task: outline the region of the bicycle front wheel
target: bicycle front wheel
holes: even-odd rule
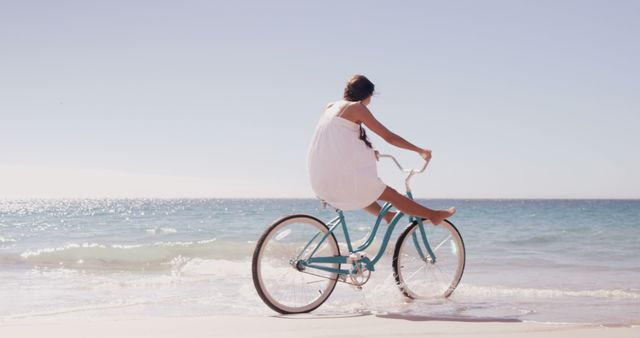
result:
[[[335,287],[338,277],[337,273],[307,266],[303,263],[311,254],[315,257],[331,257],[340,256],[338,244],[333,234],[328,234],[329,230],[325,224],[312,216],[304,215],[293,215],[278,220],[265,231],[257,243],[253,256],[252,267],[253,282],[260,297],[271,309],[283,314],[310,312],[320,306],[330,295]],[[339,269],[340,263],[318,263],[313,266]]]
[[[454,291],[461,279],[465,264],[465,247],[459,232],[453,224],[446,220],[437,226],[426,222],[423,226],[424,234],[419,225],[415,222],[408,226],[399,237],[394,251],[393,262],[394,276],[401,291],[405,296],[411,299],[418,299],[440,297],[449,297]],[[425,238],[433,254],[433,258],[429,253],[425,243]]]

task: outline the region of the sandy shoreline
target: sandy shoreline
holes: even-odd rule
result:
[[[105,318],[83,319],[54,319],[50,318],[10,320],[0,321],[0,337],[66,337],[231,337],[388,337],[392,336],[411,337],[470,337],[538,337],[542,338],[563,337],[640,337],[640,326],[624,327],[607,327],[585,324],[548,324],[512,321],[493,321],[435,320],[424,317],[416,317],[385,315],[338,315],[334,316],[318,315],[281,316],[214,316],[179,318],[154,317],[139,319],[115,319]]]

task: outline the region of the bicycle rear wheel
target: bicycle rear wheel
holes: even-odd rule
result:
[[[320,306],[330,296],[337,282],[337,273],[329,272],[305,266],[300,262],[308,258],[313,252],[329,230],[323,222],[311,216],[305,215],[291,215],[277,221],[266,230],[257,243],[252,260],[252,274],[255,287],[262,300],[272,309],[283,314],[310,312]],[[329,234],[315,253],[313,257],[331,257],[340,256],[338,244],[333,234]],[[314,263],[314,265],[339,269],[340,263]]]
[[[415,222],[408,226],[398,238],[394,252],[393,261],[394,276],[401,291],[405,296],[411,299],[418,299],[438,297],[449,297],[454,291],[461,279],[465,264],[465,247],[459,232],[453,224],[446,220],[439,225],[434,225],[427,223],[423,224],[424,234],[435,257],[435,261],[428,253],[419,225]]]

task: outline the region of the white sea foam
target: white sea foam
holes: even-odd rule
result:
[[[482,297],[486,298],[501,297],[536,298],[545,298],[582,297],[608,298],[621,299],[632,299],[630,300],[640,299],[640,292],[636,291],[613,289],[581,290],[543,289],[545,288],[514,288],[499,286],[482,286],[466,284],[462,283],[455,292],[457,296],[470,297]]]
[[[69,244],[61,247],[26,251],[15,257],[21,263],[26,263],[37,266],[63,266],[68,268],[137,270],[141,269],[162,270],[169,270],[180,262],[196,258],[203,259],[241,259],[250,256],[254,245],[250,243],[221,241],[214,238],[208,240],[177,242],[158,242],[151,244],[114,244],[108,245],[96,243]],[[4,261],[9,261],[13,256],[4,255]]]

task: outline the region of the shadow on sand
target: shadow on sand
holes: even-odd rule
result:
[[[522,320],[516,318],[496,317],[488,317],[466,316],[429,316],[413,315],[397,313],[388,313],[386,314],[377,314],[376,317],[391,319],[395,319],[413,321],[439,321],[462,322],[496,322],[511,323],[522,322]]]
[[[522,322],[522,320],[516,318],[496,317],[459,316],[426,316],[397,313],[374,314],[374,313],[367,311],[356,313],[349,313],[305,314],[277,315],[273,316],[274,318],[300,320],[325,319],[350,318],[369,316],[374,316],[380,318],[401,320],[414,321],[438,321],[461,322],[491,322],[514,323]]]
[[[364,312],[352,313],[334,313],[314,314],[310,313],[302,314],[274,315],[273,318],[288,319],[302,319],[306,320],[313,319],[327,319],[348,318],[363,317],[367,316],[371,316],[374,314],[369,311],[362,311]]]

